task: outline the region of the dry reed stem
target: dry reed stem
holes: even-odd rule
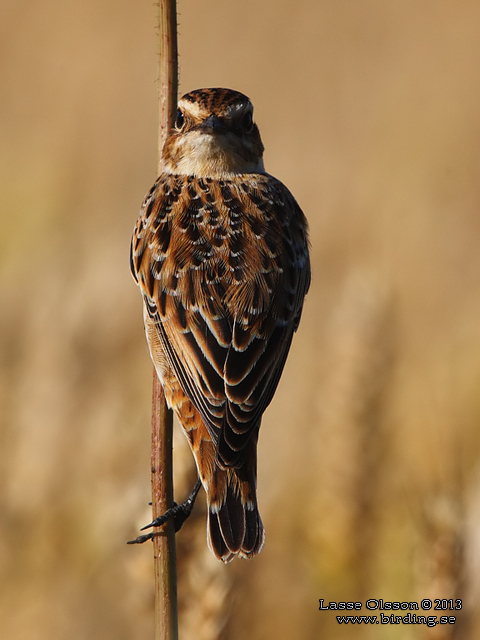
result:
[[[172,413],[167,407],[162,386],[154,369],[153,376],[152,422],[152,509],[154,518],[163,514],[173,503],[172,442],[173,418]],[[174,524],[171,519],[162,528],[160,533],[153,537],[155,585],[155,640],[175,640],[178,636],[178,615],[176,585],[176,560]],[[160,69],[159,102],[160,110],[158,170],[161,171],[161,153],[166,135],[173,122],[177,99],[178,82],[177,39],[176,0],[160,0],[159,7],[160,53]]]

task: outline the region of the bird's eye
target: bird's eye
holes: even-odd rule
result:
[[[245,131],[250,132],[252,131],[253,127],[253,119],[252,112],[250,111],[243,116],[242,123],[242,125]]]
[[[180,109],[178,109],[177,112],[175,120],[175,127],[177,130],[181,130],[183,128],[185,121],[184,115]]]

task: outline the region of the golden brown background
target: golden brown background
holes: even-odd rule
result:
[[[266,169],[288,185],[309,217],[311,227],[313,283],[282,381],[264,420],[259,445],[259,502],[267,533],[266,548],[256,560],[223,566],[207,552],[202,504],[178,536],[181,640],[386,639],[480,638],[480,465],[480,5],[477,0],[242,0],[179,0],[180,92],[203,86],[229,86],[252,97],[266,148]],[[0,236],[0,455],[0,638],[7,640],[143,640],[153,635],[151,548],[124,545],[148,519],[151,368],[143,334],[140,296],[128,272],[129,240],[140,203],[155,177],[157,122],[157,66],[156,9],[152,1],[114,0],[2,0],[0,31],[0,187],[2,222]],[[334,612],[318,611],[318,600],[420,600],[424,598],[463,598],[456,626],[430,628],[402,625],[338,626]],[[177,498],[186,495],[191,479],[183,439],[176,442]]]

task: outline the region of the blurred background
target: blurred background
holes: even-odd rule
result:
[[[221,566],[207,550],[202,500],[177,537],[181,640],[366,639],[480,638],[480,470],[480,5],[477,0],[264,0],[179,2],[180,93],[204,86],[229,86],[250,95],[266,148],[266,169],[287,184],[308,216],[311,230],[313,282],[277,395],[265,415],[259,443],[259,504],[268,535],[260,557]],[[152,546],[125,546],[149,520],[151,367],[143,334],[141,298],[129,274],[129,241],[141,201],[154,180],[157,158],[157,57],[156,8],[151,1],[1,0],[0,204],[0,637],[11,640],[142,640],[153,637]],[[318,599],[418,601],[426,598],[463,599],[456,624],[432,628],[402,625],[338,626],[334,612],[318,611]],[[190,457],[182,434],[175,439],[176,498],[184,499],[194,478]]]

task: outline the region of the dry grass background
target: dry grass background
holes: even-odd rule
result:
[[[253,562],[219,566],[206,550],[202,507],[178,536],[182,640],[301,638],[463,639],[480,637],[480,432],[480,6],[477,0],[301,0],[179,1],[181,92],[202,86],[228,86],[246,92],[254,102],[266,149],[266,167],[290,187],[310,219],[314,278],[303,321],[275,399],[264,420],[259,447],[259,501],[267,532],[266,549]],[[128,244],[141,199],[155,178],[157,121],[155,8],[150,1],[1,0],[0,190],[2,221],[0,236],[0,637],[10,640],[144,639],[152,636],[151,548],[124,545],[149,518],[149,414],[151,371],[143,334],[140,297],[128,273]],[[403,626],[339,627],[333,613],[317,611],[319,600],[464,598],[457,626],[431,629]],[[183,442],[176,442],[177,496],[185,495],[192,477]]]

